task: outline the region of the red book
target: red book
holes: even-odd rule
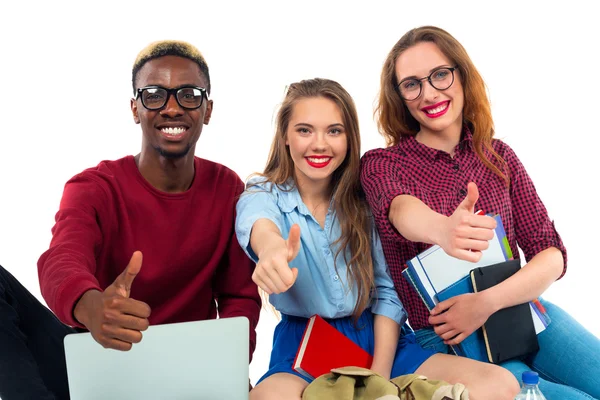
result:
[[[372,356],[328,323],[318,315],[314,315],[309,319],[293,364],[293,369],[303,375],[309,378],[314,379],[324,374],[329,373],[331,369],[349,366],[353,366],[365,368],[370,368],[372,363]]]

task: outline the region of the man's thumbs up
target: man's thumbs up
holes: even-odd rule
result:
[[[124,270],[115,280],[113,284],[116,290],[116,293],[124,297],[128,298],[130,297],[131,287],[135,278],[140,271],[142,266],[143,256],[140,251],[135,251],[132,256],[128,264]]]
[[[130,298],[131,288],[134,280],[141,270],[143,257],[141,251],[135,251],[124,271],[103,291],[92,289],[84,293],[75,306],[74,313],[75,318],[87,328],[98,343],[105,347],[120,350],[130,350],[133,343],[139,343],[142,339],[142,332],[148,328],[151,310],[148,304],[141,301]]]

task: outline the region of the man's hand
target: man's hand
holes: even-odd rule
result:
[[[491,216],[479,215],[474,214],[474,207],[479,197],[478,189],[475,183],[471,182],[468,185],[468,189],[466,197],[447,220],[445,228],[445,233],[441,239],[439,245],[447,254],[460,259],[472,262],[476,262],[480,260],[482,251],[488,248],[489,242],[493,237],[496,226],[496,222]]]
[[[131,287],[135,278],[141,269],[142,263],[142,253],[136,250],[133,254],[129,263],[123,272],[117,277],[113,283],[102,292],[92,290],[85,292],[75,306],[74,311],[74,317],[89,330],[96,341],[106,348],[126,351],[131,349],[133,343],[139,343],[142,339],[142,332],[148,328],[149,324],[148,318],[151,311],[148,304],[130,298]]]
[[[295,223],[290,229],[288,239],[282,242],[276,244],[266,249],[258,255],[259,259],[252,276],[253,281],[268,294],[278,294],[287,291],[295,282],[297,278],[298,272],[297,268],[290,268],[288,263],[296,257],[300,248],[300,227]]]

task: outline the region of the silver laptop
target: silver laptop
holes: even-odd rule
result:
[[[118,400],[122,399],[133,400],[169,399],[178,400],[216,399],[247,400],[249,377],[249,323],[246,317],[230,318],[150,326],[143,334],[143,339],[129,351],[125,352],[104,348],[93,339],[90,333],[67,334],[64,341],[69,388],[71,400]]]

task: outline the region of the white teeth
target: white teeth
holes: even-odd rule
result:
[[[162,130],[161,131],[167,134],[175,136],[178,135],[182,134],[183,132],[187,130],[187,128],[181,127],[164,127],[160,129]]]
[[[310,162],[319,164],[328,162],[331,159],[329,158],[314,158],[308,157],[308,159]]]
[[[440,112],[446,109],[448,105],[448,103],[445,103],[433,109],[426,110],[427,113],[430,114],[435,114]]]

